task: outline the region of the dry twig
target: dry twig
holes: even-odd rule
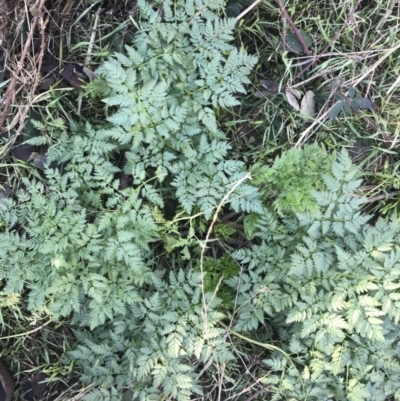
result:
[[[297,38],[302,46],[305,53],[309,56],[314,56],[308,48],[301,34],[299,29],[296,26],[291,18],[280,0],[276,0],[277,3],[284,17],[287,21],[291,27]]]

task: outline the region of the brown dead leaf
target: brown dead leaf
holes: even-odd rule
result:
[[[307,91],[301,102],[300,112],[305,117],[303,117],[305,121],[309,121],[312,116],[314,115],[315,111],[315,95],[313,91],[309,90],[310,91]]]
[[[297,99],[299,99],[301,98],[301,94],[298,90],[287,88],[285,92],[285,95],[288,102],[296,111],[300,111],[300,107],[299,103]]]

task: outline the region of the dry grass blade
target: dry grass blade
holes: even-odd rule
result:
[[[317,62],[318,59],[322,57],[335,42],[337,40],[344,29],[348,24],[359,6],[362,0],[358,0],[357,2],[342,25],[335,35],[330,41],[328,45],[316,56],[315,57],[312,62],[297,74],[294,79],[298,78],[302,75]]]
[[[385,60],[398,50],[400,49],[400,41],[398,44],[390,49],[380,58],[362,74],[354,81],[352,80],[347,81],[346,84],[350,84],[355,87],[361,82],[369,75],[375,71]]]
[[[4,122],[8,113],[11,103],[16,84],[21,72],[24,67],[25,60],[31,45],[36,27],[39,21],[43,21],[43,10],[46,0],[38,0],[36,3],[36,14],[33,18],[30,30],[27,38],[21,55],[16,69],[13,73],[11,81],[5,94],[2,99],[1,103],[3,104],[3,110],[0,116],[0,133],[3,128]],[[44,36],[44,26],[40,28]],[[43,58],[43,49],[42,47],[41,52]]]
[[[261,0],[256,0],[240,14],[237,18],[237,20],[239,20],[241,19],[252,10],[255,6],[261,2]]]

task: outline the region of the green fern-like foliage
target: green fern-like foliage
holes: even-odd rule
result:
[[[229,187],[243,176],[243,163],[226,159],[230,146],[217,125],[214,109],[239,105],[238,95],[245,93],[245,84],[249,83],[248,76],[257,59],[229,44],[236,20],[220,18],[223,2],[166,1],[156,3],[158,9],[154,9],[143,1],[139,1],[142,17],[141,28],[131,46],[126,46],[126,54],[117,53],[97,70],[101,80],[94,83],[90,89],[104,99],[109,115],[107,119],[112,125],[96,133],[102,141],[109,143],[114,141],[119,150],[125,150],[126,160],[123,170],[139,182],[152,178],[160,182],[170,178],[178,200],[187,214],[199,209],[208,219]],[[241,185],[229,200],[234,210],[261,211],[256,191],[250,185]]]
[[[140,0],[138,4],[140,11],[139,29],[133,42],[104,62],[97,72],[99,78],[88,87],[88,95],[102,99],[106,117],[104,122],[71,123],[70,129],[51,138],[43,180],[25,178],[17,195],[0,203],[0,278],[6,282],[5,293],[27,295],[27,309],[44,311],[55,319],[70,317],[80,343],[78,348],[64,357],[76,361],[83,371],[82,380],[87,383],[97,383],[105,389],[88,394],[88,399],[110,399],[129,387],[141,399],[152,400],[173,399],[184,401],[203,394],[197,378],[201,366],[211,361],[219,363],[233,359],[231,349],[224,339],[224,329],[218,324],[223,318],[221,300],[211,292],[201,291],[203,279],[199,271],[181,263],[172,264],[167,271],[162,263],[163,254],[184,245],[199,248],[194,236],[182,238],[177,222],[167,220],[163,213],[165,197],[175,197],[181,218],[191,219],[191,215],[201,216],[203,223],[209,221],[218,205],[240,212],[262,212],[262,204],[256,187],[246,184],[236,185],[246,174],[243,163],[228,158],[230,147],[216,120],[215,109],[238,105],[256,58],[230,45],[235,20],[222,18],[223,1],[157,1],[150,4]],[[129,177],[129,185],[121,185],[121,174]],[[46,138],[35,138],[31,142],[44,144]]]
[[[334,154],[330,155],[322,148],[315,144],[311,145],[306,145],[303,149],[295,148],[283,153],[274,159],[272,167],[262,163],[256,163],[252,168],[252,173],[254,176],[253,184],[259,186],[264,201],[268,200],[272,201],[276,210],[280,215],[284,215],[291,211],[300,212],[308,210],[317,210],[317,205],[313,196],[313,191],[324,188],[323,175],[329,172],[334,158]]]
[[[387,221],[380,220],[373,226],[368,224],[370,217],[359,212],[363,200],[353,194],[360,184],[359,172],[344,151],[331,166],[331,172],[323,176],[324,188],[313,193],[317,209],[299,213],[283,222],[267,208],[254,230],[254,238],[260,238],[260,244],[248,250],[238,251],[235,256],[246,272],[240,278],[232,278],[228,281],[232,288],[241,288],[238,302],[241,306],[236,323],[236,330],[255,333],[264,325],[272,329],[286,352],[291,355],[291,365],[283,354],[270,355],[264,362],[269,369],[285,373],[285,380],[272,376],[267,381],[275,386],[273,399],[319,400],[324,399],[349,400],[384,400],[391,396],[400,399],[399,327],[400,309],[399,299],[400,251],[398,240],[400,233],[400,220]]]
[[[5,284],[2,296],[17,299],[23,293],[27,310],[45,312],[55,320],[69,318],[78,340],[77,348],[65,354],[64,361],[80,367],[83,381],[100,385],[85,396],[85,400],[119,400],[126,389],[131,399],[187,401],[204,397],[204,388],[217,370],[220,379],[238,383],[232,399],[241,400],[248,390],[239,386],[244,372],[237,368],[245,341],[253,344],[258,357],[257,381],[265,387],[265,400],[363,400],[384,401],[386,397],[400,398],[399,329],[400,221],[380,221],[371,227],[368,217],[361,212],[362,200],[355,196],[361,174],[344,151],[337,157],[316,146],[289,151],[276,160],[272,167],[260,164],[252,168],[254,180],[237,185],[245,176],[245,165],[231,156],[229,144],[217,123],[215,110],[238,105],[255,58],[230,45],[235,20],[222,18],[223,2],[202,0],[139,2],[140,15],[139,29],[132,44],[108,59],[97,71],[99,78],[89,86],[87,94],[102,100],[105,106],[104,122],[72,123],[69,131],[52,137],[44,175],[37,179],[23,178],[18,193],[0,201],[0,278]],[[253,246],[212,260],[202,237],[218,206],[245,215],[244,228]],[[234,234],[228,225],[214,224],[217,241]],[[177,201],[176,214],[168,220],[164,212],[166,198]],[[187,232],[181,229],[180,222],[188,222]],[[123,186],[121,176],[130,178]],[[43,137],[32,141],[43,144]]]

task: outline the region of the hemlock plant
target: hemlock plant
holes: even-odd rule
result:
[[[265,366],[275,372],[281,372],[282,376],[272,374],[263,381],[274,395],[270,399],[317,400],[384,400],[388,397],[400,398],[399,330],[400,308],[400,246],[400,223],[398,219],[390,221],[378,220],[373,227],[369,223],[371,217],[360,212],[363,199],[353,195],[362,181],[356,178],[360,173],[346,152],[342,152],[331,167],[331,173],[322,175],[325,190],[312,192],[316,207],[301,213],[287,211],[285,218],[281,219],[275,209],[266,210],[253,229],[253,237],[260,242],[250,249],[240,250],[234,256],[245,272],[239,277],[230,278],[227,283],[234,289],[240,287],[237,303],[239,307],[235,321],[237,331],[261,334],[265,327],[272,333],[270,339],[281,343],[281,352],[276,352],[264,360]]]
[[[72,125],[70,133],[62,132],[50,146],[48,164],[43,180],[25,178],[15,197],[0,202],[0,265],[6,293],[24,293],[29,311],[44,311],[56,319],[70,317],[79,345],[64,356],[66,362],[73,360],[82,368],[82,381],[102,385],[85,396],[85,400],[118,400],[127,388],[140,400],[186,400],[204,396],[205,383],[199,374],[206,365],[210,371],[222,365],[234,372],[238,346],[227,340],[226,322],[243,338],[260,343],[264,361],[259,371],[265,397],[272,400],[383,400],[391,395],[400,399],[399,330],[400,222],[396,220],[369,225],[369,217],[359,212],[363,201],[353,195],[360,183],[359,172],[344,151],[335,159],[320,148],[311,159],[314,149],[288,151],[272,168],[254,165],[255,180],[237,185],[246,175],[244,162],[231,159],[229,143],[217,123],[214,110],[238,105],[256,58],[230,45],[235,20],[221,18],[223,2],[189,1],[138,2],[141,18],[134,42],[108,59],[98,70],[99,79],[90,85],[87,92],[104,100],[106,121]],[[198,237],[201,225],[209,224],[224,198],[224,209],[248,214],[243,225],[254,246],[232,254],[240,269],[231,268],[225,283],[223,300],[218,295],[218,286],[209,292],[209,282],[198,267],[199,247],[207,245]],[[168,220],[163,211],[166,197],[177,199],[177,215]],[[280,172],[290,178],[290,189],[278,184]],[[180,231],[179,220],[191,225],[187,234]],[[121,184],[121,172],[132,179],[128,186]],[[261,346],[270,342],[280,345],[277,351]],[[319,192],[312,192],[311,180],[318,182]],[[218,272],[218,259],[208,265]],[[165,256],[170,258],[167,268],[161,261]],[[240,389],[231,399],[240,399]],[[46,136],[30,142],[42,143]],[[330,162],[321,169],[323,159]]]

